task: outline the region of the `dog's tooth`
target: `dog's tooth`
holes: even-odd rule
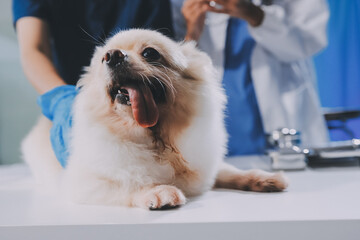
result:
[[[120,95],[121,92],[119,88],[118,92]]]

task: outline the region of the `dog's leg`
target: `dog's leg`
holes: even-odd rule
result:
[[[182,191],[175,187],[170,185],[159,185],[152,187],[143,189],[138,192],[133,194],[132,206],[134,206],[146,209],[155,210],[161,210],[173,208],[177,207],[186,203],[186,199]]]
[[[217,188],[222,188],[235,189],[247,191],[266,192],[276,192],[284,190],[288,186],[287,182],[282,173],[271,173],[260,170],[253,170],[243,171],[236,168],[228,164],[223,162],[217,175],[215,186]]]
[[[185,204],[186,200],[184,194],[176,187],[169,185],[160,185],[138,186],[127,183],[123,183],[117,180],[113,180],[109,178],[97,176],[91,172],[87,172],[84,168],[80,173],[79,169],[74,169],[74,165],[65,172],[63,184],[62,186],[65,198],[73,202],[79,203],[92,204],[121,205],[133,207],[138,207],[151,210],[173,208]]]
[[[44,117],[40,117],[38,122],[31,131],[22,142],[21,147],[22,154],[24,159],[28,164],[38,184],[42,185],[50,190],[57,184],[59,180],[59,176],[62,170],[61,166],[57,160],[52,148],[50,141],[50,129],[52,124],[49,120]]]

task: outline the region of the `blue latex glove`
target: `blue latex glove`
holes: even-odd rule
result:
[[[64,86],[57,87],[46,93],[40,96],[37,101],[42,110],[42,112],[47,118],[53,122],[53,125],[50,132],[50,138],[52,146],[56,156],[62,167],[66,167],[68,156],[69,139],[72,123],[72,108],[74,100],[78,92],[78,90],[75,86],[71,85],[66,85]]]

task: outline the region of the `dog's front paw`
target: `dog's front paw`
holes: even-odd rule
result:
[[[174,208],[179,206],[185,204],[186,200],[186,199],[182,191],[177,188],[173,186],[167,185],[160,185],[150,189],[144,194],[142,198],[144,198],[137,202],[139,202],[140,207],[151,210],[162,210]]]
[[[247,190],[259,192],[277,192],[282,191],[286,189],[288,185],[287,181],[282,172],[276,173],[275,174],[264,172],[259,170],[255,170],[249,180],[249,184],[248,185],[249,189],[245,189]]]

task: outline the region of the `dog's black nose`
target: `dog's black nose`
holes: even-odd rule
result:
[[[117,66],[117,65],[122,63],[126,60],[127,56],[127,55],[125,52],[118,49],[111,49],[113,50],[109,50],[105,55],[104,54],[103,61],[105,61],[108,66],[113,67]]]

